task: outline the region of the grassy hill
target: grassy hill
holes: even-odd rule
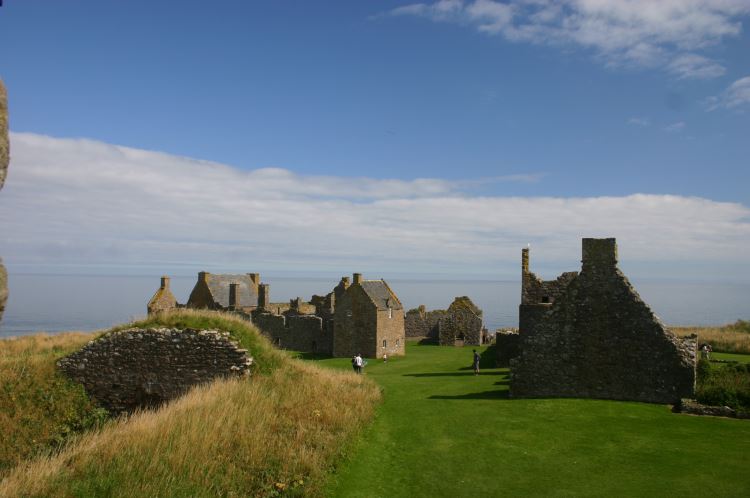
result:
[[[220,380],[191,390],[187,395],[154,411],[147,411],[107,422],[99,429],[72,439],[61,452],[32,459],[11,470],[0,484],[0,496],[112,496],[133,497],[156,496],[320,496],[328,473],[351,448],[348,443],[373,416],[381,392],[373,382],[348,372],[342,372],[292,359],[285,352],[277,351],[245,321],[213,313],[186,312],[148,319],[135,325],[153,326],[206,327],[227,330],[253,353],[258,369],[252,378]],[[40,360],[51,378],[55,376],[53,365],[57,355]],[[16,398],[24,397],[38,385],[14,390]],[[43,406],[28,405],[23,409],[35,413],[45,410]],[[8,346],[0,341],[0,349]],[[20,427],[8,427],[13,432]]]
[[[381,384],[385,396],[374,425],[367,429],[351,460],[341,469],[325,494],[338,497],[578,496],[750,496],[750,421],[692,416],[671,413],[668,406],[639,403],[573,399],[508,399],[508,369],[485,368],[492,365],[488,353],[480,376],[474,376],[470,369],[471,348],[453,348],[408,344],[406,357],[368,364],[366,375]],[[327,359],[320,362],[334,368],[349,369],[346,360]]]

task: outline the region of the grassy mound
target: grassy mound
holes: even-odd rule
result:
[[[0,478],[21,461],[60,446],[72,435],[91,428],[102,422],[106,417],[106,412],[93,404],[86,395],[82,386],[69,380],[56,369],[55,362],[60,358],[80,348],[93,338],[93,334],[75,333],[53,335],[39,335],[0,340],[0,432],[3,436],[0,440]]]
[[[714,351],[729,353],[750,354],[750,321],[739,320],[735,323],[717,327],[671,327],[668,329],[677,335],[682,337],[694,334],[698,334],[698,344],[709,343],[712,347]]]
[[[350,447],[350,441],[373,416],[381,393],[373,382],[351,373],[331,370],[290,358],[286,353],[275,350],[249,323],[233,317],[209,312],[185,311],[153,317],[127,326],[169,326],[226,330],[252,353],[258,366],[252,378],[219,380],[193,389],[185,396],[154,411],[143,412],[109,422],[99,430],[82,435],[57,454],[27,462],[13,469],[0,485],[0,496],[218,496],[320,496],[329,471]]]

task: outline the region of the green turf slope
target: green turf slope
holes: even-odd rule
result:
[[[637,403],[568,399],[508,399],[508,369],[483,368],[478,378],[470,371],[471,348],[453,348],[409,344],[405,358],[395,358],[386,363],[370,361],[365,373],[382,385],[385,399],[374,424],[355,445],[354,457],[340,468],[326,494],[337,497],[370,497],[608,496],[750,496],[750,421],[672,414],[667,406]],[[347,359],[327,359],[320,362],[338,368],[351,368]],[[485,363],[491,365],[490,355],[485,353]]]

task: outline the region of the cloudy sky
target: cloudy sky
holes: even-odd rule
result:
[[[12,165],[0,198],[0,254],[12,272],[193,273],[198,270],[345,274],[357,269],[385,276],[401,274],[516,277],[520,249],[530,242],[535,266],[546,276],[578,267],[581,236],[617,236],[623,268],[639,276],[750,279],[750,0],[561,0],[396,2],[264,2],[34,1],[6,0],[0,10],[0,75],[9,90]]]

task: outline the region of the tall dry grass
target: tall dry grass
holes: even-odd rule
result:
[[[193,389],[183,397],[155,411],[146,411],[112,421],[97,430],[78,437],[57,454],[28,461],[13,469],[0,484],[0,497],[33,496],[105,496],[128,497],[157,496],[321,496],[327,474],[343,456],[361,428],[371,420],[381,392],[372,381],[345,371],[335,371],[293,359],[284,353],[273,349],[267,341],[251,330],[258,348],[269,348],[261,355],[279,363],[270,373],[257,373],[251,378],[219,380]],[[213,315],[197,315],[193,319],[221,319]],[[226,325],[248,327],[247,322]]]
[[[90,401],[81,386],[70,381],[56,370],[55,363],[57,359],[83,346],[94,335],[81,333],[68,333],[53,335],[43,334],[0,340],[0,441],[0,477],[24,459],[59,445],[72,434],[89,428],[102,420],[105,414]]]
[[[705,342],[710,344],[713,350],[718,352],[750,354],[750,335],[744,325],[747,322],[739,321],[737,323],[723,326],[711,327],[671,327],[668,329],[677,335],[682,337],[694,334],[698,335],[698,343],[701,344]]]

